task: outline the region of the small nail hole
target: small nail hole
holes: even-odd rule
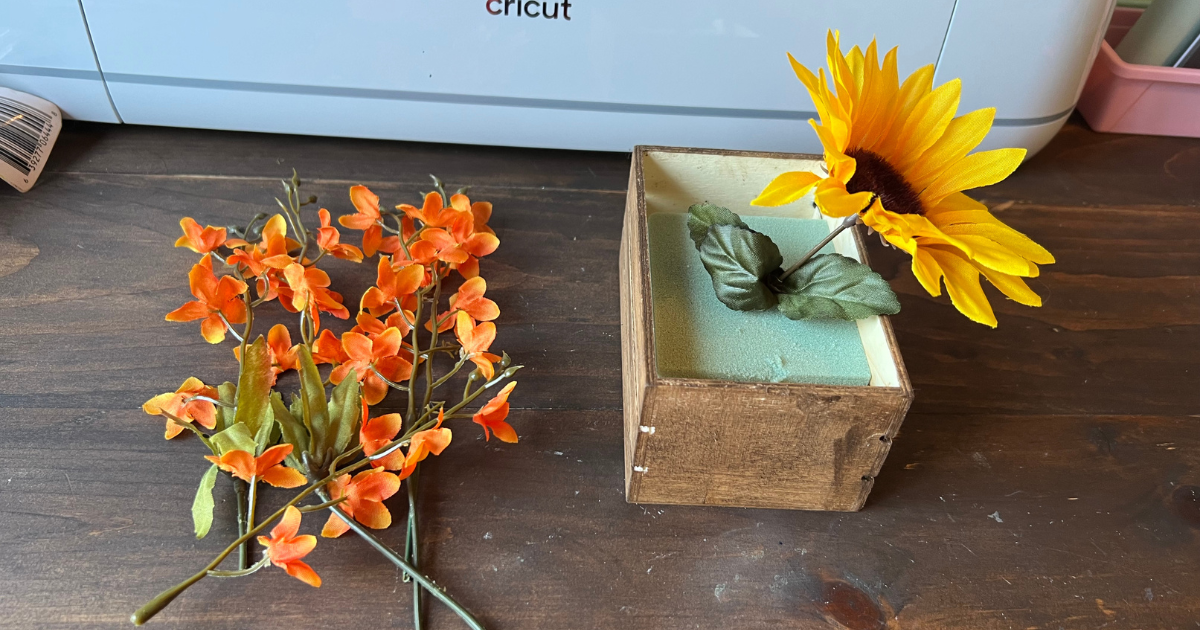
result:
[[[873,478],[869,476],[863,476],[862,475],[861,480],[865,482],[869,482],[873,481]]]
[[[879,439],[882,442],[886,444],[886,443],[890,443],[890,438],[886,435],[881,435]]]

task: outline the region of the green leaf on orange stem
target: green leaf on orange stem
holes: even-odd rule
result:
[[[275,421],[279,425],[283,441],[293,446],[293,451],[287,457],[288,466],[302,470],[299,454],[308,450],[309,444],[308,433],[304,426],[291,412],[284,404],[281,395],[277,392],[272,392],[271,400]]]
[[[215,429],[219,431],[223,430],[233,425],[235,420],[236,390],[236,386],[230,382],[226,382],[217,387],[219,398],[224,405],[217,407],[217,423]]]
[[[323,381],[313,361],[309,348],[301,343],[298,354],[298,371],[300,376],[302,411],[303,422],[308,431],[310,438],[308,451],[311,461],[317,470],[322,470],[333,458],[328,453],[336,438],[336,431],[331,425]]]
[[[329,410],[333,431],[333,456],[337,456],[344,452],[356,435],[361,414],[360,389],[360,384],[353,374],[349,374],[333,389],[329,406]]]
[[[247,345],[242,362],[241,373],[237,389],[237,407],[235,415],[235,422],[247,425],[251,435],[257,435],[264,424],[269,425],[272,420],[270,397],[272,382],[271,366],[272,362],[270,349],[265,339],[260,335],[252,344]]]
[[[241,450],[252,453],[256,450],[255,439],[245,424],[235,424],[211,436],[210,441],[221,455],[233,450]]]
[[[302,398],[298,394],[294,393],[291,396],[291,402],[288,409],[292,416],[303,424],[304,423],[303,402]],[[305,429],[307,431],[307,425]]]
[[[255,455],[258,456],[265,452],[279,437],[279,432],[275,429],[276,423],[274,419],[273,411],[269,406],[270,417],[268,421],[263,423],[254,437],[256,448]]]
[[[213,520],[214,501],[212,493],[219,470],[216,465],[211,465],[202,477],[193,502],[192,513],[195,534],[198,539],[204,538],[210,530]]]

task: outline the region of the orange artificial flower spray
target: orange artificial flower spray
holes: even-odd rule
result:
[[[421,573],[418,563],[417,481],[420,463],[450,447],[454,422],[471,419],[485,437],[515,443],[518,433],[506,422],[517,369],[506,355],[492,353],[500,307],[488,296],[479,260],[495,252],[500,242],[489,225],[491,203],[470,201],[463,189],[450,196],[435,177],[435,191],[421,195],[421,208],[403,203],[388,211],[365,185],[350,187],[351,212],[337,220],[342,227],[362,232],[361,248],[344,242],[327,208],[312,209],[316,197],[301,200],[299,177],[282,181],[287,200],[277,200],[281,213],[257,215],[245,226],[213,227],[184,217],[176,245],[202,255],[188,275],[192,300],[166,315],[168,322],[200,322],[201,336],[212,345],[232,341],[237,380],[213,387],[192,376],[174,391],[154,396],[142,406],[147,413],[165,419],[167,440],[190,431],[210,465],[202,477],[192,507],[195,535],[203,539],[213,527],[214,490],[225,472],[238,506],[237,535],[207,566],[135,611],[131,621],[140,626],[196,582],[206,577],[245,577],[272,565],[314,588],[323,581],[304,559],[319,544],[316,535],[300,534],[304,512],[328,512],[321,535],[332,539],[352,531],[400,568],[414,584],[414,624],[422,627],[422,591],[428,591],[474,628],[483,628],[473,616]],[[356,303],[335,290],[335,278],[358,270],[349,262],[374,266],[376,283],[358,298],[355,325],[337,332],[322,326],[349,319]],[[403,489],[407,499],[404,552],[395,551],[368,530],[391,527],[394,515],[383,502]],[[259,493],[269,487],[297,490],[281,509],[260,518],[257,508]],[[256,315],[274,301],[296,325],[276,324],[263,336],[255,327]],[[236,568],[219,568],[236,551]],[[321,265],[339,259],[333,277]],[[254,562],[254,539],[261,544],[261,558]],[[440,388],[452,385],[455,396],[446,399]],[[279,387],[293,388],[286,403]],[[391,412],[370,413],[378,405]]]

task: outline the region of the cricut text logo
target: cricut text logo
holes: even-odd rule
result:
[[[535,0],[486,0],[486,10],[493,15],[508,15],[512,14],[534,18],[541,17],[548,19],[558,19],[560,10],[563,19],[570,21],[569,11],[572,6],[569,0],[561,0],[561,2],[551,2]]]

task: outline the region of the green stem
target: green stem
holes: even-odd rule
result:
[[[247,492],[247,485],[245,481],[234,478],[234,484],[237,502],[237,514],[238,530],[239,536],[244,535],[247,529],[246,524]],[[243,570],[248,569],[250,551],[248,543],[239,546],[238,551],[238,569]]]
[[[208,572],[208,577],[218,577],[222,578],[237,577],[242,577],[252,574],[265,567],[269,562],[269,556],[264,556],[260,561],[249,567],[234,571],[228,571],[212,570]]]
[[[320,511],[341,503],[348,499],[348,495],[318,504],[309,506],[304,506],[297,509],[302,513],[306,513]]]
[[[413,567],[419,571],[419,546],[416,504],[416,486],[418,474],[415,470],[406,482],[409,508],[406,531],[406,546],[410,551],[408,557]],[[413,602],[414,630],[421,630],[422,624],[421,590],[418,584],[414,583],[413,588]]]
[[[459,359],[454,368],[433,383],[432,388],[436,388],[442,385],[457,373],[458,373],[463,366],[468,361],[465,357]]]
[[[417,291],[417,303],[412,330],[412,346],[413,358],[408,387],[408,395],[407,410],[404,421],[411,423],[415,412],[415,399],[413,394],[417,378],[420,357],[419,336],[419,326],[415,324],[420,321],[424,303],[424,296],[428,287]]]
[[[238,340],[244,348],[246,336],[238,334],[234,329],[232,324],[221,311],[216,312],[225,325],[228,332]]]
[[[217,406],[234,409],[236,406],[204,395],[194,395],[184,400],[185,405],[188,403],[198,400],[209,402]]]
[[[254,476],[248,484],[248,488],[246,518],[246,529],[249,530],[255,527],[256,506],[257,498],[257,476]],[[250,541],[248,539],[239,552],[239,559],[243,553],[249,561],[253,554]]]
[[[410,576],[414,581],[441,601],[463,620],[472,630],[484,630],[484,626],[434,582],[420,573],[399,555],[368,530],[360,525],[338,507],[334,506],[329,509],[345,522],[349,528],[361,537],[369,544],[386,558]],[[319,491],[319,496],[326,498],[323,491]]]
[[[342,474],[353,472],[369,465],[372,459],[365,458],[340,470],[332,470],[323,478],[311,484],[255,527],[250,528],[237,539],[231,543],[200,571],[176,585],[164,591],[133,613],[130,620],[136,625],[142,625],[163,609],[190,586],[207,576],[209,571],[214,570],[237,548],[250,540],[267,526],[282,516],[287,508],[296,504]],[[390,443],[383,449],[390,453],[410,440],[415,431],[410,428],[407,432]],[[349,523],[354,530],[362,535],[363,530],[350,518],[342,513],[338,515]],[[445,601],[450,598],[437,590],[434,594]],[[427,588],[437,589],[429,581],[422,577]],[[328,509],[341,512],[335,505]],[[327,500],[328,496],[318,495]],[[452,604],[453,609],[458,604]]]
[[[208,437],[190,422],[188,422],[162,409],[161,413],[168,419],[175,424],[196,434],[202,443],[212,451],[214,455],[220,455],[215,448]]]
[[[439,264],[435,260],[433,264],[434,278],[434,293],[429,317],[431,330],[429,350],[437,346],[439,331],[439,323],[438,312],[440,297],[440,292],[443,278],[438,268]],[[422,408],[427,408],[431,400],[435,385],[433,374],[433,356],[426,358],[426,372],[425,376],[426,388]]]
[[[369,366],[372,372],[389,386],[399,391],[406,392],[410,391],[408,387],[399,384],[392,381],[385,376],[372,364]]]
[[[399,228],[397,231],[399,241],[407,259],[411,260],[412,258],[408,241],[407,243],[403,233],[403,215],[395,217]]]
[[[270,523],[282,516],[287,507],[292,506],[313,492],[322,485],[329,482],[331,478],[326,478],[307,488],[257,526],[249,529],[214,558],[211,562],[198,572],[180,583],[164,591],[132,614],[131,620],[134,625],[142,625],[168,605],[184,591],[192,585],[205,577],[232,553],[234,549],[249,541]]]

